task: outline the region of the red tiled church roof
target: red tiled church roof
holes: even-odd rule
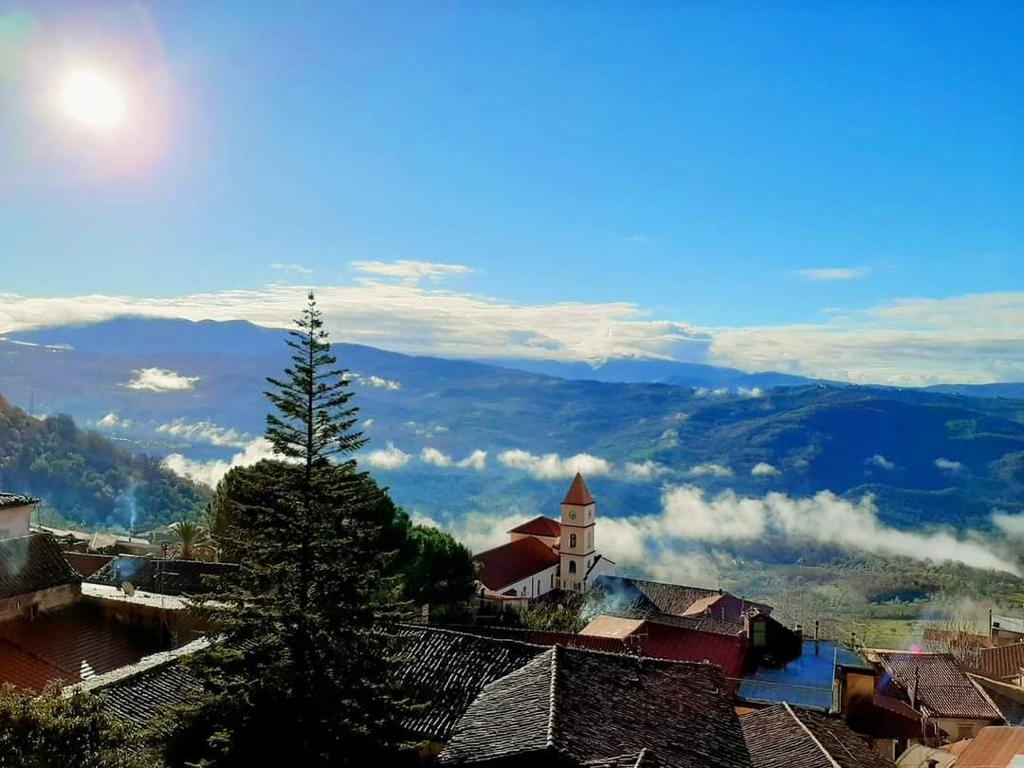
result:
[[[584,506],[595,502],[589,491],[581,474],[577,472],[571,486],[562,503],[564,504]]]
[[[496,591],[535,574],[558,563],[558,555],[552,548],[535,538],[524,538],[484,552],[474,556],[473,560],[483,565],[478,579],[490,590]]]
[[[508,531],[510,534],[514,533],[546,537],[559,537],[561,532],[560,522],[544,516],[539,516]]]

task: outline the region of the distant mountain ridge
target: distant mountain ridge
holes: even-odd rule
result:
[[[602,508],[614,515],[645,514],[659,509],[662,483],[690,483],[714,493],[726,489],[757,496],[773,491],[805,496],[826,489],[854,498],[873,493],[884,519],[901,527],[940,522],[956,528],[987,527],[992,509],[1024,510],[1024,402],[927,390],[838,385],[698,365],[632,361],[607,365],[597,373],[609,378],[647,375],[701,384],[561,378],[577,371],[575,364],[537,365],[535,371],[470,361],[404,355],[361,345],[334,344],[341,365],[351,370],[371,450],[393,450],[378,470],[401,504],[425,514],[459,514],[481,509],[548,513],[564,479],[536,463],[547,453],[563,458],[585,452],[611,467],[600,480]],[[288,360],[282,331],[247,324],[122,318],[106,323],[12,334],[0,344],[0,389],[11,401],[44,413],[68,413],[134,449],[161,456],[177,452],[194,461],[228,460],[264,431],[265,377],[279,373]],[[136,388],[140,370],[179,377],[176,390]],[[478,449],[489,455],[481,469],[456,464]],[[498,461],[505,451],[518,451],[514,460]],[[796,386],[770,386],[774,376]],[[62,351],[24,343],[71,347]]]

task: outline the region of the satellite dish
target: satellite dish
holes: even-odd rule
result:
[[[126,580],[121,583],[121,589],[128,597],[132,597],[135,592],[135,588],[133,584],[129,581]]]

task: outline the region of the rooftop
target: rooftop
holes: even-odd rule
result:
[[[977,734],[960,754],[956,762],[957,768],[1014,768],[1020,765],[1024,756],[1024,729],[1012,727],[985,727]]]
[[[157,650],[153,643],[145,641],[139,634],[112,620],[106,619],[86,605],[76,605],[60,610],[43,614],[34,620],[18,619],[0,624],[0,681],[22,688],[40,690],[49,682],[75,683],[136,662],[146,654]]]
[[[1024,642],[1013,643],[1015,644],[978,649],[977,654],[979,671],[986,676],[999,679],[1003,678],[1018,677],[1024,674]]]
[[[577,472],[567,493],[562,503],[568,505],[583,506],[595,503],[591,495],[581,474]]]
[[[770,616],[773,607],[766,604],[747,600],[720,590],[650,581],[628,577],[604,575],[594,580],[593,587],[601,600],[600,609],[602,613],[633,618],[645,618],[675,623],[704,631],[713,631],[725,634],[735,634],[743,630],[743,615],[756,610]]]
[[[485,637],[431,627],[405,627],[400,633],[409,643],[402,651],[403,662],[398,673],[400,682],[409,686],[413,697],[428,702],[427,709],[408,718],[403,724],[408,731],[423,739],[448,741],[455,725],[486,685],[523,666],[546,649],[541,646],[518,641]]]
[[[833,705],[833,684],[836,664],[863,667],[865,662],[858,655],[836,642],[804,640],[801,655],[779,667],[761,667],[749,673],[740,684],[737,695],[745,701],[763,703],[777,703],[786,702],[797,707],[828,711]]]
[[[131,555],[117,555],[88,578],[90,582],[118,586],[126,580],[139,590],[170,595],[200,594],[210,590],[209,579],[236,571],[239,566],[229,563],[218,563],[193,560],[184,560]]]
[[[545,516],[539,516],[508,531],[511,535],[515,533],[546,537],[559,537],[561,532],[561,527],[559,522]]]
[[[0,509],[12,508],[17,507],[39,503],[39,499],[30,496],[0,492]]]
[[[673,662],[580,650],[557,646],[544,652],[520,669],[487,686],[459,722],[451,740],[439,759],[443,764],[456,765],[547,753],[558,755],[570,765],[620,765],[637,764],[645,752],[659,764],[684,768],[747,768],[750,764],[738,719],[729,700],[722,671],[712,665]]]
[[[28,536],[0,541],[0,598],[7,598],[80,582],[80,575],[68,562],[56,541],[48,534],[33,534]]]
[[[557,565],[559,558],[553,549],[539,540],[531,537],[517,540],[473,556],[473,561],[481,563],[482,567],[479,578],[487,589],[499,591],[547,568]]]
[[[874,752],[865,740],[852,731],[840,721],[816,713],[795,710],[785,703],[742,716],[740,721],[754,768],[892,768],[892,763]]]
[[[177,649],[159,652],[145,657],[134,664],[111,671],[69,687],[78,690],[103,693],[104,707],[120,720],[140,729],[151,725],[158,716],[172,707],[183,702],[191,693],[201,690],[201,684],[181,661],[183,657],[207,647],[209,643],[204,637]]]
[[[985,719],[1002,722],[1002,717],[987,698],[972,682],[966,673],[961,670],[952,655],[879,651],[875,653],[889,680],[880,692],[889,693],[891,688],[896,687],[905,699],[927,716],[935,718]]]

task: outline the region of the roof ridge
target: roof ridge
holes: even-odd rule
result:
[[[549,692],[549,708],[546,741],[546,745],[548,749],[553,748],[555,743],[555,721],[557,710],[556,701],[556,697],[558,661],[558,656],[561,646],[556,645],[551,648],[551,674]]]
[[[818,739],[800,719],[792,709],[788,703],[784,701],[782,705],[789,714],[825,756],[834,768],[842,768],[839,764]]]
[[[510,637],[502,637],[480,634],[472,632],[433,625],[426,625],[404,622],[396,624],[399,628],[418,630],[427,630],[433,633],[464,637],[487,641],[513,644],[532,648],[549,649],[551,646]],[[533,632],[533,630],[521,630],[525,632]]]
[[[210,640],[206,637],[201,637],[177,648],[153,653],[140,659],[133,664],[117,668],[85,680],[66,686],[63,690],[64,695],[68,695],[76,691],[88,691],[101,690],[111,685],[136,678],[153,670],[164,667],[177,661],[183,657],[205,649],[210,646]]]

